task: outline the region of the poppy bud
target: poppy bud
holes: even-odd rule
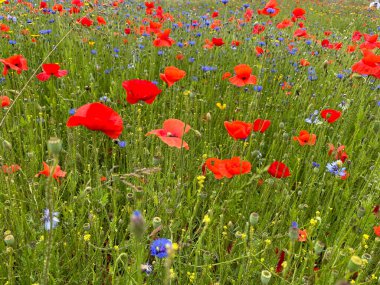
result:
[[[279,124],[279,128],[282,129],[284,129],[285,125],[283,122],[280,122]]]
[[[370,254],[366,253],[364,253],[361,258],[364,260],[367,260],[365,261],[370,262],[372,258],[372,256]]]
[[[286,141],[289,137],[289,134],[285,132],[283,133],[283,137]]]
[[[56,156],[57,154],[58,156],[62,149],[62,142],[59,138],[55,137],[51,137],[48,142],[47,144],[48,152],[52,155]]]
[[[271,272],[270,272],[267,270],[263,270],[261,273],[261,283],[264,285],[265,285],[269,284],[271,277],[272,277]]]
[[[323,62],[323,68],[326,70],[328,66],[329,62],[330,61],[326,60]]]
[[[352,256],[347,266],[347,269],[351,272],[357,272],[363,264],[363,260],[358,256]]]
[[[253,212],[250,214],[249,221],[252,226],[258,223],[259,218],[259,214],[254,212]]]
[[[13,245],[15,240],[13,235],[9,234],[10,235],[6,235],[4,239],[4,241],[7,246],[11,246]]]
[[[12,144],[9,142],[5,140],[3,140],[3,146],[5,149],[12,150]]]
[[[196,136],[199,138],[203,137],[202,136],[202,134],[197,130],[194,131]]]
[[[161,227],[161,223],[162,221],[160,217],[154,217],[153,220],[153,226],[155,229],[159,227],[160,225]]]
[[[325,244],[320,241],[317,241],[314,246],[314,250],[317,255],[318,253],[318,255],[322,253],[325,247]]]
[[[233,222],[231,221],[229,221],[227,225],[229,229],[232,229],[234,226]]]
[[[85,223],[83,226],[84,231],[89,231],[90,229],[90,224],[89,223]]]

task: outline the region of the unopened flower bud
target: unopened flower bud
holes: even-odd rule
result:
[[[319,255],[321,253],[322,253],[325,247],[325,244],[320,241],[317,241],[314,246],[314,249],[315,253]]]
[[[347,269],[351,272],[357,272],[359,270],[363,263],[362,259],[358,256],[352,256],[347,266]]]
[[[48,142],[47,145],[48,150],[49,154],[54,155],[59,155],[62,149],[62,142],[59,138],[55,137],[51,137]]]
[[[264,285],[265,285],[269,284],[271,277],[272,277],[271,272],[270,272],[267,270],[263,270],[261,273],[261,283]]]
[[[250,214],[249,221],[252,226],[257,224],[259,219],[259,214],[254,212],[253,212]]]
[[[153,220],[153,226],[155,229],[159,227],[160,226],[161,226],[162,221],[160,217],[154,217]]]
[[[90,229],[90,223],[85,223],[83,226],[84,231],[89,231]]]
[[[12,144],[6,140],[3,140],[3,146],[5,149],[12,150]]]
[[[11,246],[13,245],[15,240],[13,235],[9,234],[10,235],[5,236],[4,241],[7,246]]]

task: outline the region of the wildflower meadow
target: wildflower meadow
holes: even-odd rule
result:
[[[0,247],[0,284],[81,284],[164,284],[234,285],[300,284],[311,285],[380,284],[380,38],[380,10],[369,1],[351,0],[157,0],[150,2],[134,0],[0,0],[0,227],[3,237]]]

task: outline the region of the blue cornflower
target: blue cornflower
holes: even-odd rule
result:
[[[346,175],[345,168],[340,167],[342,166],[342,162],[339,160],[334,162],[326,164],[327,171],[335,175],[335,176],[339,176],[342,177]]]
[[[141,265],[141,270],[147,274],[148,275],[150,275],[153,271],[153,266],[148,263],[144,264]]]
[[[69,111],[70,116],[71,115],[74,115],[76,111],[76,109],[75,108],[71,108]]]
[[[344,75],[342,74],[337,74],[337,78],[342,79],[344,78]]]
[[[95,50],[91,50],[91,54],[94,55],[98,54],[97,53],[97,51]]]
[[[160,238],[153,241],[150,247],[151,255],[156,256],[159,258],[164,258],[168,256],[168,251],[172,246],[172,242],[169,240],[164,238]]]
[[[119,141],[118,143],[119,147],[123,148],[126,147],[126,141]]]
[[[253,87],[254,91],[261,92],[263,89],[263,87],[259,85],[257,85]]]
[[[1,84],[6,80],[5,77],[0,77],[0,84]]]
[[[271,14],[275,13],[275,9],[272,8],[268,8],[266,9],[267,13]]]
[[[177,45],[178,47],[182,48],[184,46],[182,42],[178,42]]]
[[[226,0],[221,0],[221,4],[222,3],[225,5],[230,1]]]
[[[211,71],[213,71],[217,69],[216,67],[208,66],[201,66],[202,71],[206,72]]]
[[[99,98],[99,102],[100,101],[105,103],[109,101],[109,98],[107,96],[103,96]]]
[[[49,231],[51,228],[52,225],[52,229],[56,228],[60,220],[58,219],[59,213],[60,212],[53,212],[52,215],[53,218],[51,223],[50,216],[50,211],[49,209],[45,209],[44,211],[44,215],[42,219],[44,222],[44,224],[45,230]]]
[[[307,40],[304,42],[308,45],[311,45],[312,43],[312,41],[311,40]]]
[[[294,221],[291,223],[291,227],[294,229],[298,229],[298,223]]]
[[[305,122],[309,123],[310,124],[318,124],[323,123],[318,119],[319,115],[319,111],[317,110],[315,110],[306,120],[305,118]]]
[[[190,57],[188,61],[191,63],[195,61],[195,58],[194,57]]]
[[[315,168],[319,168],[320,166],[321,165],[316,162],[312,162],[312,167]]]
[[[16,44],[16,41],[14,40],[9,40],[9,44],[14,45]]]
[[[163,55],[165,53],[161,50],[159,50],[158,53],[159,56]]]
[[[120,49],[118,48],[114,48],[114,52],[117,53],[121,52],[120,51]]]

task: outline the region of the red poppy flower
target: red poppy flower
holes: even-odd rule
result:
[[[63,5],[59,4],[56,4],[51,8],[55,11],[62,12],[63,10]]]
[[[154,2],[145,2],[144,4],[146,8],[151,9],[155,7],[154,4]]]
[[[212,14],[212,18],[215,18],[219,16],[219,13],[216,11],[215,10]]]
[[[36,177],[40,177],[38,176],[43,175],[47,177],[51,176],[59,182],[59,178],[62,178],[66,176],[66,172],[61,170],[61,168],[58,164],[56,167],[53,173],[52,173],[48,164],[44,162],[43,161],[44,170],[39,172],[39,173],[34,176]]]
[[[176,42],[171,38],[169,37],[171,29],[167,29],[162,33],[158,33],[157,38],[153,41],[153,45],[157,47],[170,47]]]
[[[351,67],[352,71],[363,75],[370,75],[380,79],[380,56],[375,54],[368,50],[362,49],[363,57],[360,61],[356,63]]]
[[[380,226],[374,226],[374,232],[376,236],[380,237]]]
[[[307,232],[308,231],[304,230],[299,229],[298,234],[298,241],[303,242],[305,242],[307,239]]]
[[[7,96],[0,96],[1,107],[3,107],[1,108],[9,106],[11,102],[9,97]]]
[[[160,77],[163,81],[167,83],[168,87],[172,86],[174,83],[180,80],[185,77],[186,73],[186,72],[173,66],[168,66],[170,67],[166,67],[163,74],[161,73],[160,72]]]
[[[351,53],[355,52],[356,48],[356,46],[354,45],[350,45],[346,47],[348,48],[345,50],[349,53]]]
[[[212,43],[216,46],[221,46],[225,44],[226,43],[224,43],[222,38],[212,38]]]
[[[295,8],[292,13],[292,20],[294,23],[297,19],[301,19],[306,20],[305,16],[306,12],[304,9],[300,8]]]
[[[332,33],[332,31],[324,31],[324,35],[326,36],[330,36]]]
[[[308,145],[315,145],[316,141],[316,135],[314,134],[310,134],[305,130],[301,130],[299,135],[298,137],[294,136],[293,139],[294,141],[298,141],[301,146]]]
[[[8,174],[14,173],[22,169],[21,168],[19,165],[15,164],[13,165],[9,165],[11,166],[5,165],[2,166],[3,173]]]
[[[147,133],[146,135],[155,135],[159,137],[163,142],[170,146],[178,148],[184,147],[185,149],[189,149],[189,147],[187,143],[182,139],[183,135],[188,132],[191,128],[190,126],[181,121],[177,119],[169,119],[163,122],[163,129],[159,129],[153,130]]]
[[[98,24],[101,25],[106,25],[106,21],[105,20],[102,16],[98,16],[97,19]]]
[[[9,69],[15,70],[19,75],[23,70],[28,70],[27,64],[27,60],[21,55],[15,55],[5,59],[0,59],[0,62],[4,64],[3,74],[4,76],[7,75]]]
[[[0,24],[0,31],[4,32],[8,32],[10,29],[10,27],[5,24],[1,23]]]
[[[240,41],[233,40],[231,43],[232,48],[233,47],[237,47],[240,46]]]
[[[241,64],[236,66],[235,65],[234,70],[236,75],[233,77],[229,78],[230,83],[231,83],[236,86],[240,87],[244,86],[248,84],[256,84],[257,80],[255,76],[251,74],[252,70],[248,65],[244,64]]]
[[[265,31],[265,26],[260,24],[255,24],[253,28],[252,34],[253,33],[254,34],[260,34]]]
[[[346,152],[344,152],[345,146],[343,145],[339,146],[335,151],[335,148],[333,144],[329,143],[328,145],[329,149],[328,154],[329,156],[334,153],[335,154],[335,158],[336,160],[340,160],[344,163],[348,156]]]
[[[361,37],[362,37],[362,35],[359,31],[355,31],[352,36],[352,42],[356,42],[360,41]]]
[[[145,80],[135,79],[131,79],[133,80],[128,80],[123,82],[122,85],[125,90],[126,90],[127,98],[126,97],[127,102],[131,104],[135,104],[139,102],[139,101],[143,101],[148,104],[152,104],[156,98],[162,91],[153,83],[149,81]]]
[[[320,112],[322,118],[329,123],[332,123],[339,119],[341,115],[341,112],[336,110],[330,109],[325,109],[327,110],[322,110],[321,113]]]
[[[91,103],[84,105],[77,109],[74,115],[69,118],[66,124],[67,127],[83,126],[90,130],[97,131],[101,131],[109,137],[115,139],[119,137],[122,132],[123,128],[123,124],[122,119],[117,112],[116,112],[111,108],[100,103]]]
[[[86,17],[82,17],[82,18],[77,19],[77,22],[81,24],[83,26],[90,27],[93,23],[94,22],[90,19]]]
[[[245,139],[249,136],[252,131],[252,124],[241,121],[235,121],[231,122],[225,121],[224,124],[225,127],[230,136],[235,140],[240,139]]]
[[[264,52],[264,51],[261,47],[257,46],[256,48],[255,46],[256,56],[259,56],[263,54]]]
[[[367,34],[363,34],[365,41],[360,46],[361,49],[367,49],[371,50],[376,48],[380,48],[380,42],[377,41],[378,37],[378,35],[377,34],[371,35]]]
[[[52,75],[59,78],[64,76],[68,74],[67,70],[60,70],[60,66],[57,64],[42,64],[42,66],[43,72],[38,74],[37,76],[36,76],[38,80],[43,81],[45,81],[49,79]]]
[[[224,80],[229,78],[233,75],[229,72],[225,72],[222,76],[222,80]]]
[[[306,29],[302,28],[297,29],[294,33],[294,37],[305,38],[309,37],[307,33]]]
[[[306,59],[301,59],[300,61],[300,65],[303,66],[309,66],[310,65],[310,61],[309,63]]]
[[[264,133],[269,127],[271,123],[271,121],[269,120],[265,120],[258,118],[260,119],[256,119],[253,124],[253,131],[255,132],[259,132]]]
[[[279,29],[284,29],[288,27],[290,27],[294,24],[293,23],[292,21],[288,19],[284,19],[282,22],[278,23],[276,27]]]
[[[280,11],[280,9],[276,6],[278,5],[276,0],[270,0],[265,6],[263,9],[257,11],[259,15],[267,15],[271,17],[273,17],[277,15]]]
[[[291,176],[289,168],[283,163],[282,162],[274,161],[270,166],[268,169],[268,173],[273,177],[278,178],[283,178]]]
[[[216,179],[222,179],[223,177],[230,178],[231,178],[236,175],[245,174],[250,172],[251,170],[251,166],[250,162],[241,160],[240,157],[234,157],[230,159],[221,160],[216,158],[208,158],[205,163],[205,165],[209,170],[213,172]]]

